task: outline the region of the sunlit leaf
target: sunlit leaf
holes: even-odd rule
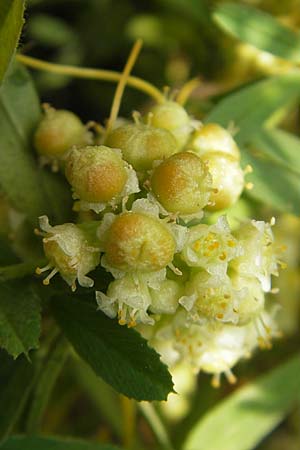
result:
[[[23,17],[24,13],[24,0],[1,0],[0,5],[0,85],[12,59],[18,42],[24,21]]]
[[[283,25],[271,15],[248,5],[235,3],[226,3],[218,5],[213,15],[213,17],[217,24],[228,33],[242,41],[246,42],[260,49],[268,52],[280,57],[296,62],[300,62],[300,34]]]
[[[32,134],[41,116],[40,103],[28,72],[22,66],[16,66],[9,74],[0,89],[0,185],[14,207],[23,213],[32,223],[37,224],[37,217],[43,214],[47,214],[58,222],[64,220],[68,214],[71,202],[70,190],[66,188],[64,181],[59,176],[39,168],[31,148]]]
[[[237,130],[235,137],[239,144],[243,144],[250,141],[252,137],[264,124],[273,113],[291,102],[296,102],[300,95],[300,71],[296,70],[291,73],[273,77],[254,83],[227,96],[217,104],[205,118],[205,122],[216,122],[226,127],[230,124],[233,124]]]
[[[298,355],[250,384],[239,389],[207,413],[188,434],[183,450],[250,450],[255,448],[259,442],[277,426],[300,398],[300,384],[299,380],[300,366],[300,356]]]

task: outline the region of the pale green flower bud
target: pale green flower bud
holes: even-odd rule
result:
[[[212,185],[211,177],[206,166],[199,157],[190,152],[181,152],[170,157],[154,168],[150,182],[152,194],[156,199],[168,213],[176,213],[182,216],[188,216],[201,213],[204,207],[208,204],[211,193]]]
[[[34,145],[37,151],[42,157],[42,162],[52,162],[59,161],[64,159],[69,149],[76,145],[78,146],[85,145],[91,142],[91,135],[87,130],[87,129],[76,115],[70,111],[66,110],[55,110],[53,107],[45,106],[45,113],[36,130],[34,136]]]
[[[81,148],[73,148],[67,157],[65,170],[66,176],[74,191],[73,197],[80,200],[78,203],[79,209],[86,210],[91,209],[98,213],[105,209],[108,205],[113,207],[121,202],[122,198],[139,191],[138,181],[134,171],[122,158],[120,150],[111,148],[104,146],[88,146]]]
[[[194,122],[189,116],[185,109],[180,105],[173,101],[166,101],[156,105],[150,109],[149,115],[149,119],[152,126],[165,129],[171,132],[176,139],[179,148],[182,149],[187,142],[191,132],[194,128]]]
[[[207,166],[212,177],[212,185],[213,189],[210,198],[210,202],[206,208],[211,211],[216,211],[230,207],[238,200],[244,188],[244,173],[236,159],[229,155],[219,152],[220,153],[215,152],[213,153],[205,153],[202,158]]]
[[[107,146],[121,149],[124,159],[133,166],[134,169],[138,171],[145,171],[151,169],[153,166],[154,161],[163,160],[176,153],[179,149],[176,140],[170,132],[161,128],[156,128],[152,126],[140,123],[125,125],[116,129],[111,132],[106,141]]]
[[[51,273],[43,280],[43,284],[48,285],[52,277],[59,272],[62,277],[72,288],[72,290],[76,290],[76,279],[79,283],[82,287],[93,287],[94,281],[85,275],[95,269],[100,262],[100,251],[97,245],[96,230],[98,223],[94,224],[94,231],[91,223],[86,230],[84,224],[80,225],[76,225],[72,223],[68,223],[51,227],[47,216],[41,216],[39,220],[42,233],[37,233],[44,236],[43,241],[44,252],[49,262],[44,268],[37,268],[35,273],[40,274],[51,269]]]
[[[180,251],[183,245],[186,233],[186,228],[175,224],[168,224],[166,221],[159,219],[158,208],[145,199],[135,201],[131,211],[124,212],[117,216],[108,213],[104,218],[103,222],[98,231],[98,236],[103,248],[105,255],[102,259],[102,265],[113,273],[114,277],[119,277],[117,272],[152,272],[159,271],[168,266],[172,268],[172,262],[175,252]]]
[[[232,136],[229,131],[217,124],[213,123],[209,123],[204,125],[195,131],[192,135],[187,147],[201,157],[208,153],[212,153],[216,152],[225,154],[231,156],[234,160],[239,161],[240,159],[240,152],[238,147]]]

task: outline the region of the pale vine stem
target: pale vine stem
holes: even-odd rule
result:
[[[163,422],[152,403],[146,402],[139,402],[138,406],[144,416],[152,429],[152,430],[161,446],[165,450],[174,450],[167,431],[165,426]]]
[[[118,82],[123,74],[115,71],[100,69],[79,67],[68,65],[64,65],[48,62],[35,58],[20,54],[16,55],[17,60],[30,68],[43,71],[78,78],[97,80],[112,82]],[[165,97],[160,90],[150,83],[140,78],[133,76],[129,76],[127,80],[128,85],[138,90],[143,92],[153,98],[156,102],[161,103],[165,101]]]
[[[131,51],[117,86],[112,105],[109,118],[107,122],[105,134],[103,138],[105,142],[105,137],[109,134],[118,115],[121,103],[123,93],[131,71],[136,61],[142,47],[143,42],[139,38],[135,43]]]
[[[125,449],[131,449],[133,446],[135,438],[136,424],[136,406],[133,400],[126,397],[127,396],[120,395],[120,399],[122,414],[123,430],[122,428],[123,445]]]

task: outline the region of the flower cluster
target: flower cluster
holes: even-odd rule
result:
[[[66,115],[64,124],[57,131],[55,114],[62,115],[60,111],[48,110],[35,135],[35,142],[38,153],[51,162],[57,159],[72,189],[75,212],[89,211],[91,219],[81,223],[50,226],[45,216],[40,218],[45,253],[50,263],[36,273],[52,270],[43,283],[48,284],[51,277],[58,272],[74,291],[77,282],[84,287],[93,287],[93,280],[86,275],[100,265],[114,277],[105,292],[96,291],[95,296],[100,310],[111,318],[118,318],[119,324],[137,328],[162,355],[163,359],[171,368],[181,361],[186,361],[197,371],[201,370],[214,374],[213,385],[217,385],[223,372],[231,383],[236,379],[230,370],[240,358],[249,356],[256,346],[269,347],[272,337],[278,334],[273,312],[267,312],[264,293],[271,291],[271,275],[278,275],[278,255],[271,228],[273,223],[251,220],[242,221],[235,230],[231,230],[225,215],[219,217],[215,224],[209,224],[206,220],[211,211],[220,211],[235,204],[244,189],[244,172],[240,165],[240,152],[229,131],[216,124],[202,124],[192,119],[183,107],[174,101],[167,100],[154,106],[144,118],[134,113],[134,120],[113,128],[102,137],[92,137],[78,119],[72,138]],[[56,137],[49,145],[49,134]],[[51,118],[50,132],[47,124]]]

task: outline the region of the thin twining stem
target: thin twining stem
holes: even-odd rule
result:
[[[140,39],[135,42],[135,43],[131,51],[122,73],[118,84],[116,90],[112,104],[109,118],[107,122],[105,137],[109,134],[118,115],[124,90],[130,75],[130,73],[136,61],[142,47],[142,40]]]
[[[52,73],[80,78],[106,81],[111,82],[118,82],[123,75],[119,72],[101,69],[85,68],[68,65],[62,65],[48,62],[35,58],[20,54],[19,53],[16,57],[18,61],[31,68]],[[149,95],[157,102],[161,103],[165,101],[165,98],[162,92],[152,84],[138,77],[130,76],[127,81],[128,85]]]

